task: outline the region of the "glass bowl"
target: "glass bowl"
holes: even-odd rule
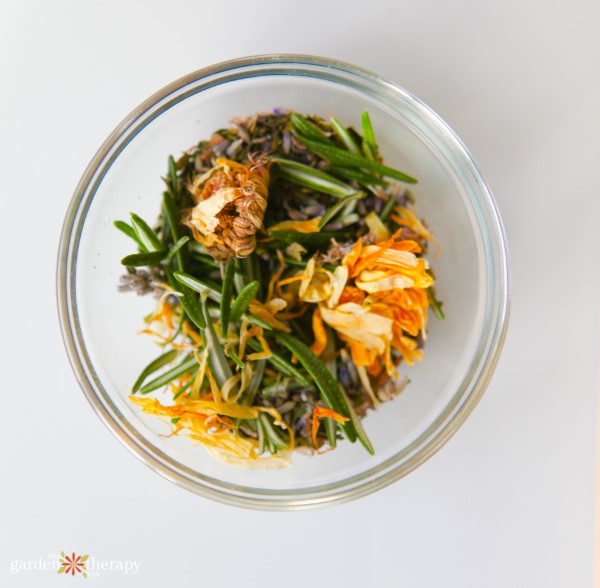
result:
[[[235,60],[205,68],[180,79],[155,94],[131,113],[104,142],[84,173],[67,212],[60,244],[58,267],[58,297],[62,330],[70,361],[86,397],[105,424],[139,459],[168,479],[200,495],[234,505],[263,509],[299,509],[347,501],[380,489],[412,471],[442,447],[472,411],[488,385],[498,359],[508,322],[508,272],[506,244],[501,220],[490,193],[464,145],[438,115],[406,91],[368,71],[329,59],[295,55],[270,55]],[[280,107],[335,117],[359,128],[361,111],[368,110],[386,162],[419,178],[415,192],[419,216],[427,219],[442,247],[438,256],[429,256],[436,275],[438,297],[444,302],[445,320],[430,319],[424,361],[418,365],[401,367],[412,382],[399,397],[371,412],[363,423],[377,453],[372,457],[358,444],[340,442],[337,449],[316,457],[295,453],[292,468],[281,470],[245,470],[222,463],[185,437],[166,437],[170,427],[163,420],[143,413],[127,399],[132,383],[141,369],[157,354],[150,338],[138,336],[143,316],[153,310],[154,299],[116,292],[121,273],[120,259],[133,251],[130,241],[113,228],[113,220],[127,218],[130,210],[152,220],[159,212],[167,156],[180,154],[235,117]]]

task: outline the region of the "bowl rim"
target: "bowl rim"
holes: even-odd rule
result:
[[[58,252],[56,274],[57,306],[64,345],[77,380],[88,401],[109,430],[141,461],[167,479],[195,493],[227,504],[263,510],[297,510],[347,502],[381,489],[413,471],[443,447],[475,408],[486,390],[497,364],[507,333],[510,304],[509,289],[509,261],[505,232],[497,206],[471,155],[453,130],[429,107],[406,90],[368,70],[334,59],[298,54],[266,54],[228,60],[194,71],[174,81],[152,95],[126,116],[102,144],[86,168],[74,192],[63,223]],[[142,128],[160,114],[159,105],[189,85],[231,73],[270,66],[284,70],[284,66],[313,68],[312,77],[322,78],[319,72],[330,72],[358,79],[411,103],[428,122],[436,126],[470,175],[471,180],[478,189],[482,204],[488,214],[489,234],[496,257],[494,267],[496,278],[494,323],[468,392],[459,397],[455,394],[456,403],[446,416],[445,423],[439,416],[418,439],[438,423],[434,436],[429,438],[404,462],[392,466],[401,452],[359,476],[337,482],[293,491],[258,493],[255,488],[243,487],[242,491],[231,492],[231,484],[210,484],[191,478],[185,467],[173,468],[173,460],[155,450],[151,451],[143,447],[141,436],[123,426],[102,401],[96,388],[104,389],[95,375],[78,327],[75,293],[75,272],[79,239],[86,214],[100,182],[120,152],[115,153],[116,146],[133,133],[129,140],[137,134],[136,125],[144,116],[154,112],[153,116]],[[192,93],[203,92],[204,87]]]

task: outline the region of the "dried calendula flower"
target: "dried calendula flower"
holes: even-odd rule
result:
[[[219,158],[215,167],[194,179],[189,188],[194,200],[195,206],[183,221],[185,225],[191,228],[195,239],[204,245],[209,253],[217,260],[227,259],[233,257],[246,257],[254,251],[256,244],[255,234],[262,225],[267,203],[269,175],[268,162],[249,162],[248,166],[229,160]]]

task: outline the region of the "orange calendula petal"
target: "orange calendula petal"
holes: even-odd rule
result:
[[[182,330],[185,335],[189,337],[194,341],[197,346],[203,346],[203,341],[199,334],[194,330],[190,326],[187,320],[183,322]]]
[[[358,260],[360,256],[362,249],[362,243],[363,245],[362,237],[360,237],[352,248],[350,252],[342,259],[342,264],[349,268],[348,269],[351,276],[354,270],[354,267]]]
[[[330,418],[339,423],[343,424],[350,419],[330,409],[321,407],[316,407],[313,409],[312,422],[312,439],[314,447],[318,450],[318,443],[317,436],[319,425],[319,419],[325,417]]]
[[[157,305],[154,312],[150,316],[146,318],[146,323],[159,322],[164,324],[172,330],[174,327],[173,322],[173,318],[177,316],[173,309],[173,305],[166,300],[166,297],[170,295],[172,289],[170,289],[164,293],[158,301]]]
[[[305,273],[301,273],[294,276],[292,276],[283,280],[280,280],[277,284],[278,286],[282,286],[286,285],[306,279]]]
[[[349,302],[353,302],[361,305],[364,300],[366,295],[364,291],[354,286],[346,286],[343,291],[337,304],[343,304]]]
[[[361,252],[360,258],[355,265],[351,274],[352,277],[356,276],[364,269],[370,268],[370,267],[386,250],[391,248],[401,232],[401,228],[387,240],[365,248]]]
[[[315,337],[315,341],[310,348],[317,357],[322,354],[327,344],[327,333],[319,310],[318,308],[313,312],[312,323],[313,332]]]
[[[412,240],[403,240],[397,242],[392,245],[391,249],[396,250],[409,251],[407,252],[417,253],[421,252],[421,248],[417,242]]]
[[[297,311],[293,312],[282,312],[277,314],[279,318],[284,321],[292,320],[300,317],[304,315],[310,306],[301,302],[302,306]]]
[[[274,273],[271,278],[269,282],[267,297],[267,301],[271,300],[274,296],[275,288],[276,284],[278,283],[286,265],[282,254],[280,250],[277,250],[277,254],[280,265],[278,269]]]
[[[162,316],[164,317],[164,321],[172,330],[174,327],[173,320],[174,314],[172,305],[167,302],[163,302],[163,311]]]
[[[361,343],[347,337],[342,338],[347,341],[350,347],[350,350],[353,363],[357,366],[362,366],[371,364],[371,354],[367,348]]]
[[[145,413],[171,417],[182,417],[186,416],[194,418],[204,418],[214,415],[225,417],[244,419],[254,419],[258,417],[261,412],[265,412],[273,416],[275,424],[279,425],[284,424],[279,413],[276,409],[258,406],[247,406],[219,401],[209,400],[188,400],[176,405],[168,406],[162,405],[156,398],[145,398],[130,396],[130,400],[142,408]]]
[[[422,360],[422,352],[419,348],[418,350],[416,341],[406,336],[394,337],[393,346],[401,352],[404,360],[409,365],[413,365],[415,360],[420,361]]]
[[[383,368],[382,364],[379,362],[377,358],[376,359],[376,360],[370,364],[367,368],[369,375],[376,377],[382,372]]]
[[[170,337],[166,337],[150,329],[145,329],[140,331],[136,334],[144,334],[154,336],[163,341],[166,341],[170,339]]]
[[[434,236],[430,233],[417,216],[410,210],[404,207],[395,207],[395,214],[390,217],[395,222],[400,225],[408,226],[410,228],[417,234],[426,239],[438,243]]]
[[[328,408],[320,407],[316,406],[313,411],[313,416],[317,416],[319,418],[326,417],[331,418],[337,422],[342,423],[346,422],[350,419]]]

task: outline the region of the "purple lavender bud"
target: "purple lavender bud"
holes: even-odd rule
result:
[[[397,194],[395,198],[399,206],[404,207],[406,207],[407,201],[406,197],[405,192],[400,192],[402,193]]]
[[[283,149],[286,154],[290,152],[291,148],[291,135],[287,132],[283,134],[283,139],[282,143],[283,145]]]

